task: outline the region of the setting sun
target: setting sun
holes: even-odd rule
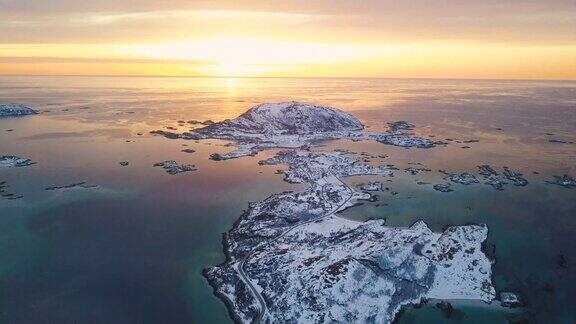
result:
[[[255,1],[243,8],[224,4],[206,8],[183,4],[163,5],[145,2],[137,11],[107,1],[96,9],[76,8],[61,0],[47,7],[55,12],[49,16],[27,11],[25,5],[12,4],[0,11],[0,74],[37,74],[207,76],[406,77],[461,78],[571,79],[576,77],[576,42],[574,38],[573,19],[569,11],[552,10],[543,3],[520,8],[504,6],[498,15],[489,15],[493,10],[491,5],[453,4],[441,10],[422,4],[398,6],[382,3],[336,7],[320,3],[304,7]],[[484,17],[480,19],[470,16],[470,12]]]
[[[120,48],[122,55],[138,58],[177,60],[192,62],[203,62],[198,69],[207,75],[242,76],[252,76],[288,73],[296,71],[301,64],[317,64],[322,65],[340,63],[372,57],[376,57],[386,50],[384,46],[353,44],[334,44],[276,41],[268,39],[231,37],[223,38],[199,39],[173,43],[148,44],[144,45],[127,45]]]

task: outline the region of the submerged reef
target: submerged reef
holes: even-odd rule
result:
[[[2,180],[1,182],[0,180],[0,197],[4,199],[11,200],[15,200],[24,198],[25,197],[21,194],[16,193],[9,191],[9,186],[7,182]]]

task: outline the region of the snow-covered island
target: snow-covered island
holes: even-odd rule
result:
[[[37,114],[37,112],[31,108],[25,105],[13,103],[0,103],[0,118],[21,116]]]
[[[35,162],[34,162],[29,159],[11,155],[3,155],[5,156],[0,156],[0,168],[15,167],[24,167],[29,166],[35,164]]]
[[[368,132],[357,118],[334,108],[292,102],[276,104],[264,104],[254,107],[235,119],[214,123],[182,134],[163,131],[153,132],[170,138],[197,139],[218,138],[232,141],[237,149],[231,153],[212,155],[213,160],[234,158],[249,155],[271,148],[285,148],[270,159],[261,161],[260,165],[286,165],[285,181],[308,184],[303,191],[274,194],[263,201],[250,204],[248,209],[223,238],[226,262],[203,271],[217,296],[225,302],[234,321],[243,323],[258,322],[369,322],[388,323],[394,320],[403,306],[418,304],[427,299],[473,299],[488,302],[497,298],[491,279],[491,261],[481,249],[489,231],[485,225],[451,226],[440,232],[432,232],[422,220],[407,228],[387,227],[383,219],[359,222],[341,218],[337,213],[371,197],[370,190],[381,188],[380,182],[356,189],[343,182],[343,178],[359,175],[392,176],[397,169],[390,165],[371,165],[344,151],[312,152],[309,147],[318,141],[334,139],[369,140],[405,147],[430,148],[440,143],[417,137],[410,133],[414,126],[405,121],[390,123],[388,132]]]
[[[370,198],[370,194],[356,190],[343,182],[342,178],[355,175],[392,175],[390,167],[362,164],[344,152],[315,153],[310,152],[282,151],[274,157],[260,162],[267,165],[285,164],[290,168],[285,174],[286,181],[309,184],[303,192],[287,192],[274,195],[261,202],[252,204],[223,239],[227,260],[221,265],[208,269],[204,273],[220,298],[226,302],[230,312],[237,322],[284,322],[391,323],[403,306],[420,303],[425,299],[474,299],[488,302],[494,299],[496,294],[491,281],[491,262],[481,249],[489,231],[485,225],[450,226],[441,233],[432,232],[422,220],[407,228],[387,227],[383,219],[360,222],[339,218],[336,213],[355,204],[358,200]]]
[[[409,132],[415,126],[403,121],[391,123],[388,132],[369,132],[364,130],[364,126],[356,117],[335,108],[296,102],[285,102],[283,103],[268,103],[255,106],[237,118],[215,123],[183,133],[178,133],[161,130],[152,131],[153,134],[161,135],[171,139],[187,139],[191,140],[208,139],[220,139],[233,141],[237,150],[224,154],[213,153],[212,160],[222,160],[257,154],[261,151],[274,148],[301,148],[322,140],[338,139],[363,140],[372,140],[387,144],[404,147],[430,148],[438,144],[430,140],[413,136]]]

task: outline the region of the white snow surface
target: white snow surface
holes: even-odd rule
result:
[[[286,102],[282,103],[269,103],[261,104],[252,108],[237,118],[228,122],[227,127],[243,130],[247,132],[274,134],[309,134],[318,132],[339,131],[354,131],[363,129],[362,123],[355,117],[349,114],[331,107],[322,106],[304,103],[292,102]]]
[[[496,297],[491,281],[491,263],[480,247],[487,237],[488,230],[485,225],[452,226],[441,232],[432,232],[422,220],[407,228],[388,227],[382,219],[360,222],[340,218],[335,213],[351,206],[359,199],[366,199],[371,195],[355,190],[342,181],[343,177],[366,174],[388,176],[394,171],[388,167],[362,164],[344,152],[319,153],[290,151],[281,151],[274,157],[260,162],[265,165],[286,164],[290,168],[284,174],[288,182],[306,183],[310,186],[302,192],[287,192],[274,195],[259,203],[253,203],[225,238],[227,258],[226,262],[205,272],[217,295],[225,301],[238,322],[262,322],[301,323],[305,322],[336,323],[391,323],[403,306],[420,303],[425,298],[446,299],[475,299],[488,302]]]

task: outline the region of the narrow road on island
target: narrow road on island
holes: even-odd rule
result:
[[[267,312],[266,302],[260,293],[252,283],[251,280],[244,270],[247,262],[259,249],[280,239],[290,232],[304,225],[322,220],[333,215],[347,205],[354,195],[354,191],[348,186],[338,177],[331,171],[332,167],[329,168],[328,175],[321,178],[314,182],[310,176],[311,182],[311,186],[316,185],[321,185],[321,198],[329,204],[331,208],[327,213],[319,217],[310,219],[306,221],[296,224],[272,240],[263,243],[255,247],[249,254],[242,258],[237,268],[239,274],[244,282],[258,301],[260,305],[260,311],[258,315],[255,319],[255,323],[261,323]],[[325,196],[325,186],[335,183],[326,180],[331,177],[335,179],[348,191],[349,195],[342,203],[333,208],[332,204]],[[325,182],[322,185],[321,182]]]

